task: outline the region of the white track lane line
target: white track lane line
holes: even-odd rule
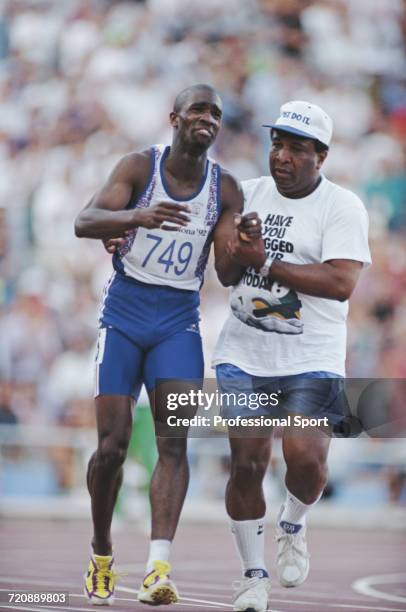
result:
[[[197,560],[183,561],[176,561],[172,564],[175,569],[183,572],[204,571],[208,570],[208,562],[210,570],[223,569],[229,564],[229,560],[216,559],[209,562]],[[143,563],[117,563],[116,565],[123,571],[137,573],[145,573],[145,562]]]
[[[231,588],[218,588],[217,591],[223,591],[215,594],[211,592],[215,590],[212,585],[207,584],[204,586],[199,583],[199,585],[191,585],[190,582],[188,588],[181,587],[180,590],[182,596],[197,597],[202,596],[204,590],[206,596],[214,596],[218,598],[222,597],[229,599],[231,595]],[[305,592],[301,591],[292,594],[292,588],[289,592],[289,596],[312,600],[322,600],[326,599],[331,601],[332,597],[331,592],[319,592],[314,590]],[[275,602],[277,598],[281,598],[285,593],[287,591],[278,585],[272,585],[272,595]],[[350,591],[344,595],[340,595],[340,603],[353,602],[359,598],[350,592]],[[358,600],[360,604],[366,604],[368,600],[365,596],[364,598]],[[181,582],[176,581],[177,586],[180,586]],[[331,589],[332,590],[336,587],[332,584]]]
[[[63,606],[58,606],[53,608],[49,606],[39,607],[36,608],[31,606],[24,607],[19,605],[5,605],[1,604],[1,609],[25,610],[29,610],[32,612],[42,612],[46,611],[51,612],[57,610],[65,610],[69,612],[73,611],[76,612],[94,612],[95,609],[94,606],[90,607],[75,607],[71,606],[67,607]]]
[[[393,597],[399,603],[406,603],[406,598],[401,597],[388,594],[377,591],[369,586],[369,582],[376,584],[392,584],[398,581],[400,582],[406,579],[406,574],[392,574],[367,577],[354,582],[352,586],[356,591],[365,594],[393,601]],[[190,604],[180,602],[178,605],[184,606],[203,607],[195,604],[203,604],[212,607],[232,608],[232,605],[220,602],[190,598],[180,598]],[[362,610],[367,610],[371,612],[404,612],[404,609],[366,606],[357,604],[357,609]],[[6,578],[2,577],[0,582],[11,581],[15,583],[34,584],[44,585],[46,581],[32,580],[25,578]],[[299,600],[276,599],[272,598],[274,603],[278,603],[308,606],[314,606],[314,602]],[[354,610],[354,604],[332,603],[323,602],[326,608],[340,608]],[[58,609],[81,612],[85,611],[94,612],[94,607],[79,608],[58,606]],[[34,612],[49,610],[49,607],[17,607],[22,610],[30,610]],[[117,586],[117,590],[128,593],[137,594],[138,590],[129,587]],[[3,605],[3,609],[16,609],[16,606]],[[70,596],[79,597],[86,597],[83,595],[71,593]],[[281,612],[272,607],[268,612]],[[357,583],[361,583],[362,591],[357,591],[358,586]],[[59,588],[67,588],[66,585],[58,584]]]
[[[218,609],[218,605],[225,605],[228,607],[233,607],[228,604],[219,604],[216,602],[212,602],[204,600],[194,600],[186,598],[181,598],[186,601],[191,603],[186,603],[179,602],[175,605],[202,608]],[[13,605],[2,605],[0,608],[30,610],[33,612],[42,612],[51,610],[51,606],[26,607]],[[70,605],[67,607],[58,605],[56,609],[61,610],[84,612],[82,611],[94,612],[95,608],[93,607],[74,607]],[[136,598],[131,598],[117,597],[116,595],[115,603],[124,602],[137,603]],[[122,587],[116,587],[116,591],[120,590],[126,592],[136,595],[138,591],[137,590],[121,586]],[[86,596],[84,594],[70,593],[68,597],[74,597],[81,598],[86,600]],[[193,601],[202,603],[192,603]],[[275,610],[274,612],[279,612]]]
[[[72,588],[80,588],[80,583],[74,583],[72,582],[61,585],[60,581],[50,581],[46,579],[41,580],[36,578],[24,577],[25,578],[15,577],[0,577],[0,583],[5,583],[10,582],[16,585],[20,584],[25,585],[39,586],[50,587],[54,587],[50,589],[52,590],[59,591],[63,588],[67,589]]]
[[[341,608],[353,610],[366,610],[370,612],[405,612],[405,608],[400,609],[396,608],[379,607],[368,605],[360,605],[356,603],[350,604],[331,603],[323,602],[323,606],[327,608]],[[272,601],[278,603],[292,604],[308,606],[312,606],[319,605],[314,602],[296,600],[280,599],[276,599],[271,596]]]
[[[212,601],[200,599],[190,598],[184,597],[180,597],[180,604],[176,604],[181,606],[183,602],[187,602],[196,603],[215,606],[219,606],[227,608],[232,608],[232,604],[227,604],[223,602]],[[130,593],[137,594],[138,590],[130,587],[126,587],[119,585],[116,588],[118,591]]]
[[[15,609],[24,610],[29,610],[32,612],[43,612],[44,608],[36,608],[31,606],[29,607],[25,607],[18,605],[18,607],[15,605],[7,605],[1,604],[1,609],[10,609],[17,610]]]
[[[11,605],[2,605],[1,609],[21,610],[33,612],[43,612],[50,611],[50,607],[44,607],[36,608],[31,606],[27,607]],[[368,607],[363,607],[357,606],[356,610],[363,609],[368,610],[371,612],[379,611],[390,612],[404,612],[404,608],[400,609],[396,608]],[[68,606],[70,608],[58,606],[58,610],[65,610],[69,612],[95,612],[95,607],[78,607]],[[354,610],[354,605],[345,605],[345,606],[338,604],[328,604],[328,607],[349,608],[350,610]],[[176,605],[202,608],[204,606],[189,603],[187,604],[177,603]],[[206,610],[208,607],[216,609],[217,605],[212,605],[208,606],[209,602],[205,602]],[[273,608],[269,608],[267,612],[283,612],[274,608]],[[299,603],[297,602],[290,602],[285,600],[283,603]],[[233,606],[229,605],[230,609]]]
[[[231,608],[234,606],[231,604],[214,601],[184,597],[180,596],[180,601],[175,604],[178,606],[189,606],[198,607],[209,606],[218,609],[218,605],[224,608]],[[137,594],[138,590],[129,587],[125,587],[118,585],[115,590]],[[274,608],[273,608],[268,611],[271,612],[283,612]]]
[[[380,585],[402,583],[406,583],[406,574],[402,573],[392,574],[369,576],[357,580],[352,584],[352,588],[358,593],[372,597],[398,603],[406,603],[406,597],[391,594],[374,588],[372,585]]]

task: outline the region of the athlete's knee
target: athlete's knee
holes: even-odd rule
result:
[[[157,445],[159,460],[164,461],[172,461],[179,462],[187,458],[187,438],[165,438],[157,437]]]
[[[100,443],[96,455],[96,460],[99,467],[104,470],[117,470],[122,466],[126,458],[127,452],[127,445],[124,441],[120,441],[112,437],[105,437]]]

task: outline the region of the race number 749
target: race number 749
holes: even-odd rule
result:
[[[168,273],[172,267],[174,272],[177,276],[181,276],[186,270],[192,258],[193,247],[192,243],[187,241],[180,244],[176,239],[173,239],[166,248],[163,248],[161,244],[163,240],[163,237],[152,234],[147,234],[145,237],[152,241],[151,247],[141,264],[142,267],[146,267],[149,261],[154,261],[164,267],[164,272]]]

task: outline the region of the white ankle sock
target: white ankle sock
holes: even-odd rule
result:
[[[150,540],[149,554],[146,569],[147,573],[151,572],[154,568],[153,567],[153,561],[162,561],[169,562],[170,548],[172,543],[170,540],[160,539]]]
[[[230,520],[233,537],[234,541],[240,557],[243,573],[250,569],[265,569],[264,548],[264,517],[260,519],[247,520],[241,521]]]
[[[311,504],[305,504],[302,502],[289,491],[287,490],[286,498],[284,504],[284,509],[279,519],[279,522],[284,521],[286,522],[304,526],[306,525],[306,514],[310,508],[311,508],[320,500],[321,494],[316,501]]]

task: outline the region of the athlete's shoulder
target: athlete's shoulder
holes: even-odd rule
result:
[[[154,152],[154,147],[140,151],[134,151],[128,153],[119,159],[112,173],[111,178],[113,181],[130,183],[134,186],[134,188],[145,183],[150,175],[154,162],[155,157]]]
[[[223,212],[229,210],[236,212],[241,212],[244,199],[241,184],[235,176],[227,170],[219,166],[220,174],[220,188],[219,192],[220,194],[221,208]]]
[[[147,168],[151,165],[151,161],[154,156],[155,145],[151,147],[142,151],[134,151],[130,152],[125,155],[119,160],[118,165],[129,168]]]
[[[230,171],[219,165],[219,169],[221,178],[221,184],[227,186],[232,186],[240,188],[241,184],[239,180]]]
[[[220,171],[220,179],[221,189],[222,195],[236,193],[242,193],[241,183],[233,174],[223,167],[219,167]]]

